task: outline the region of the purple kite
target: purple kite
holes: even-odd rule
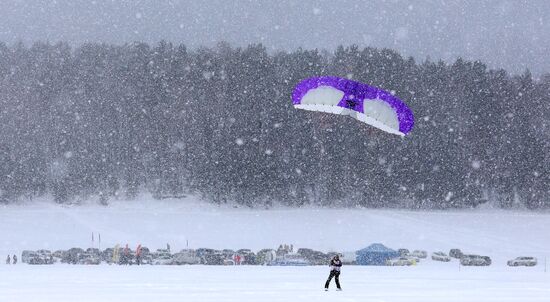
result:
[[[303,80],[296,86],[292,96],[294,107],[300,109],[325,112],[344,115],[348,115],[360,121],[368,124],[387,132],[403,136],[407,134],[412,130],[414,123],[414,117],[412,111],[406,106],[404,102],[389,92],[383,90],[366,84],[347,79],[330,76],[325,76],[321,77],[315,77]]]

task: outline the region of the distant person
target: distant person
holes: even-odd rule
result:
[[[11,264],[11,262],[10,255],[8,255],[6,260],[6,264],[9,264],[7,265]]]
[[[18,259],[16,255],[14,253],[12,260],[13,258],[13,263],[14,265],[17,264]]]
[[[121,263],[126,265],[129,264],[129,251],[128,244],[126,244],[124,249],[123,250],[122,259]]]
[[[337,290],[342,290],[340,285],[339,278],[340,273],[342,265],[342,263],[338,255],[336,255],[331,259],[330,264],[330,273],[328,278],[325,284],[325,291],[328,291],[329,285],[333,277],[335,278],[335,282],[337,287]]]
[[[136,263],[137,265],[141,265],[141,259],[142,249],[141,244],[139,244],[136,249]]]
[[[241,256],[237,254],[236,256],[235,254],[235,260],[234,258],[235,262],[235,265],[240,265],[241,263]]]

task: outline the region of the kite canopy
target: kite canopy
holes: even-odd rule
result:
[[[387,91],[358,82],[347,79],[329,76],[315,77],[303,80],[296,86],[292,96],[294,107],[300,109],[325,112],[344,115],[348,115],[360,121],[368,124],[387,132],[403,136],[410,132],[414,124],[414,119],[412,111],[398,98]]]

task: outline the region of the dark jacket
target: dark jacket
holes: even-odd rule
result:
[[[330,265],[331,271],[337,271],[339,272],[341,268],[342,264],[341,260],[337,260],[333,258],[332,260],[331,258]]]

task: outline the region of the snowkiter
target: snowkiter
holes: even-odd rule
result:
[[[14,265],[17,264],[18,259],[16,255],[14,253],[12,260],[13,258],[13,263]]]
[[[6,260],[6,264],[11,264],[11,262],[10,255],[8,255]]]
[[[329,285],[333,277],[335,278],[335,282],[337,287],[337,290],[341,290],[340,282],[339,281],[339,277],[341,269],[342,263],[338,255],[336,255],[331,259],[330,264],[330,273],[328,278],[325,284],[325,291],[328,291]]]

